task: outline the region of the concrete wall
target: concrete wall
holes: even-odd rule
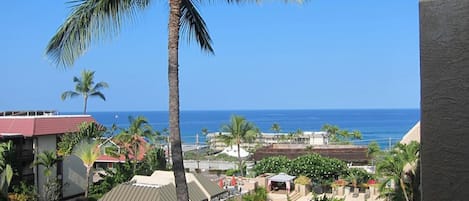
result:
[[[469,88],[469,0],[420,0],[420,39],[421,61],[421,139],[422,149],[421,153],[422,177],[422,200],[469,200],[468,186],[469,182]]]
[[[45,136],[40,136],[35,139],[36,142],[35,147],[36,145],[35,153],[36,155],[41,153],[42,152],[47,150],[51,151],[55,151],[56,149],[56,136],[54,135],[49,135]],[[38,193],[39,193],[42,200],[44,199],[44,186],[47,180],[46,176],[44,174],[44,167],[42,166],[36,166],[35,169],[36,173],[36,177]],[[51,177],[55,177],[56,175],[56,168],[53,168],[52,171]]]
[[[73,196],[75,195],[84,193],[86,184],[86,170],[81,160],[76,156],[75,155],[71,155],[71,156],[66,157],[63,162],[63,181],[66,186],[65,187],[63,192],[63,196],[66,197]]]

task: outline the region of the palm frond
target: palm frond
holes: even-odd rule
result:
[[[109,86],[107,82],[100,82],[96,84],[91,91],[98,91],[104,88],[109,88]]]
[[[72,98],[80,95],[76,92],[72,91],[65,91],[67,92],[63,92],[61,96],[61,99],[62,101],[68,98]]]
[[[182,0],[181,5],[181,28],[182,34],[186,36],[189,42],[193,37],[200,46],[202,50],[206,51],[210,53],[214,53],[212,45],[212,41],[210,36],[205,22],[199,13],[193,0]]]
[[[128,18],[133,19],[137,12],[145,8],[149,5],[149,0],[73,0],[68,2],[72,4],[72,11],[63,24],[59,28],[57,32],[49,42],[46,48],[46,54],[53,63],[59,66],[72,66],[78,57],[82,55],[86,52],[93,41],[98,41],[116,36],[119,32],[124,20]]]
[[[101,92],[94,92],[89,95],[90,97],[97,96],[101,98],[101,99],[105,101],[106,99],[103,93]]]

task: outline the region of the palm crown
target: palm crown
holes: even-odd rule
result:
[[[100,90],[104,88],[108,88],[110,86],[105,82],[101,82],[94,84],[94,71],[84,70],[83,70],[81,74],[81,77],[79,78],[75,76],[72,81],[76,84],[75,87],[75,91],[66,91],[62,93],[61,98],[63,100],[81,95],[84,99],[84,114],[86,114],[87,106],[87,101],[89,97],[98,97],[102,99],[102,100],[106,100],[105,96],[104,95]]]

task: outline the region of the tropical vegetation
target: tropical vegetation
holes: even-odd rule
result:
[[[83,142],[77,146],[73,153],[76,156],[82,160],[84,167],[85,165],[86,171],[86,177],[85,177],[87,181],[86,184],[85,193],[85,197],[88,197],[89,188],[89,184],[91,169],[92,169],[95,162],[98,158],[100,156],[100,152],[97,143],[93,143]]]
[[[126,129],[123,129],[122,132],[117,135],[114,139],[125,148],[123,151],[130,152],[128,153],[132,160],[133,166],[133,173],[135,174],[137,170],[137,164],[141,149],[147,149],[150,147],[143,147],[145,139],[151,139],[151,141],[155,141],[157,132],[154,132],[152,128],[148,123],[148,121],[145,117],[141,116],[134,118],[130,116],[129,119],[130,126]]]
[[[52,172],[54,168],[59,160],[57,156],[55,151],[48,150],[46,150],[38,154],[36,159],[33,163],[33,165],[41,166],[44,168],[43,173],[46,178],[46,181],[44,185],[44,195],[45,200],[54,201],[60,200],[61,194],[62,183],[59,181],[57,177],[52,177]]]
[[[243,173],[242,166],[243,162],[240,153],[241,148],[240,147],[242,143],[247,142],[251,142],[256,139],[259,134],[259,131],[254,124],[246,120],[243,116],[233,115],[231,118],[230,123],[222,126],[222,131],[227,133],[225,134],[216,136],[221,139],[225,142],[227,146],[236,145],[237,147],[238,158],[239,164],[238,168],[240,169],[241,176],[244,176],[244,171]]]
[[[61,97],[62,101],[68,98],[73,98],[81,95],[83,97],[84,101],[84,106],[83,113],[86,114],[87,108],[88,98],[93,97],[98,97],[102,99],[102,100],[106,100],[105,96],[104,95],[100,90],[104,88],[108,88],[110,86],[105,82],[99,82],[95,84],[94,81],[94,75],[95,71],[85,70],[84,69],[81,73],[81,77],[76,77],[76,75],[73,79],[73,82],[75,82],[75,90],[73,91],[66,91],[62,93]]]
[[[362,139],[362,135],[360,131],[356,130],[352,131],[340,129],[337,125],[324,124],[321,129],[322,131],[326,131],[329,137],[329,143],[336,144],[349,144],[353,143],[350,141],[355,140],[360,140]]]
[[[390,199],[388,200],[403,201],[420,200],[420,194],[419,187],[420,183],[419,174],[420,169],[419,165],[420,161],[419,157],[420,145],[418,142],[413,141],[409,144],[396,144],[389,154],[384,157],[384,159],[377,164],[377,171],[384,179],[379,187],[380,191],[380,197]]]
[[[92,42],[96,40],[102,40],[108,36],[116,36],[125,18],[131,18],[137,13],[148,7],[150,0],[130,0],[108,1],[82,0],[84,1],[73,1],[72,11],[55,35],[52,38],[47,46],[46,53],[56,65],[72,66],[77,59],[86,52]],[[179,120],[179,72],[178,51],[179,47],[180,31],[185,31],[187,36],[194,39],[199,45],[202,50],[213,53],[212,42],[205,23],[198,11],[195,3],[199,1],[187,0],[169,0],[168,47],[168,71],[169,93],[169,120],[171,139],[172,164],[175,178],[177,197],[179,201],[185,201],[189,199],[183,163],[181,142]],[[259,0],[224,0],[228,3],[259,2]],[[301,2],[304,0],[295,0]]]
[[[0,145],[0,172],[1,170],[0,177],[0,189],[1,197],[6,199],[8,195],[8,191],[11,181],[13,177],[14,171],[12,167],[13,160],[12,155],[14,149],[13,148],[13,144],[10,140],[6,142],[1,142]]]

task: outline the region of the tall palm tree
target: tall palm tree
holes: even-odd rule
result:
[[[85,197],[88,197],[89,187],[90,173],[94,163],[98,158],[100,156],[100,152],[98,147],[96,143],[82,142],[82,143],[78,145],[74,151],[74,155],[81,159],[86,169],[86,180]]]
[[[94,40],[101,40],[109,36],[115,36],[125,18],[133,18],[137,12],[143,10],[148,7],[150,0],[118,0],[114,1],[104,0],[82,0],[80,1],[70,0],[74,5],[71,13],[53,37],[47,46],[46,53],[56,65],[72,66],[79,56],[83,55]],[[204,21],[196,7],[195,2],[200,2],[203,0],[169,0],[168,43],[168,72],[169,94],[169,124],[171,139],[171,151],[172,163],[175,179],[177,198],[180,201],[185,201],[189,200],[188,192],[183,163],[179,121],[179,73],[178,53],[180,34],[181,30],[187,32],[185,35],[196,40],[202,50],[213,53],[212,42]],[[224,2],[231,3],[258,2],[261,0],[224,0]],[[304,0],[283,0],[290,1],[302,2]]]
[[[242,164],[242,161],[240,153],[240,147],[241,143],[246,142],[250,142],[254,140],[259,135],[258,130],[253,123],[249,122],[245,118],[241,116],[233,115],[231,118],[230,123],[222,126],[222,131],[229,134],[219,135],[224,141],[226,143],[235,144],[237,145],[237,149],[239,165],[241,176],[245,176],[244,175]]]
[[[84,108],[83,113],[86,114],[87,108],[87,102],[89,97],[98,97],[102,99],[102,100],[106,100],[105,96],[104,95],[100,90],[104,88],[108,88],[109,87],[107,83],[105,82],[101,82],[94,84],[94,71],[84,70],[81,73],[81,77],[79,78],[75,76],[72,81],[76,83],[75,87],[75,91],[66,91],[62,93],[61,97],[62,101],[68,98],[72,98],[80,95],[83,96],[84,102]]]
[[[131,154],[133,155],[132,161],[133,165],[133,173],[136,174],[136,165],[138,161],[139,152],[142,147],[142,141],[144,137],[151,139],[156,139],[155,133],[149,124],[146,118],[142,116],[138,116],[136,119],[130,116],[129,119],[130,124],[129,128],[124,130],[114,138],[119,142],[123,144],[126,148],[131,150]]]

